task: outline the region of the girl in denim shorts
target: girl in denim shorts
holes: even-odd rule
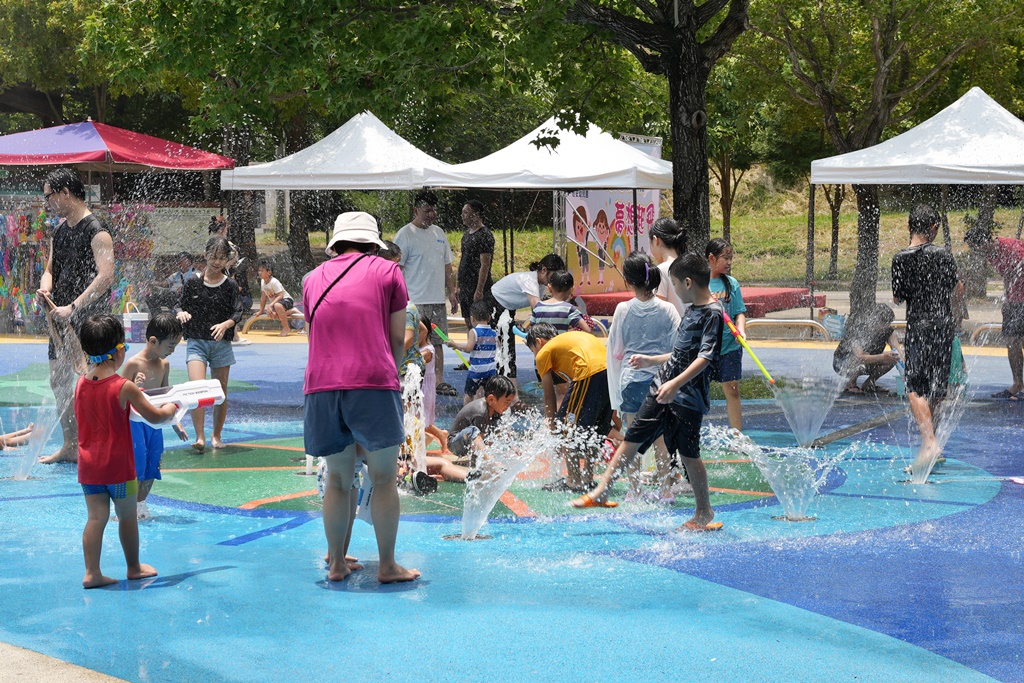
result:
[[[741,336],[745,337],[746,309],[738,281],[730,275],[734,256],[733,246],[723,238],[714,238],[707,243],[705,253],[711,271],[710,292],[722,305],[728,315],[733,321]],[[742,431],[742,410],[739,383],[742,373],[742,347],[727,328],[723,328],[721,353],[717,379],[721,382],[727,405],[727,411],[731,428]]]
[[[226,273],[226,268],[234,256],[230,243],[222,236],[212,236],[205,245],[206,267],[186,282],[182,290],[177,316],[183,325],[183,336],[187,341],[187,368],[190,381],[206,379],[207,366],[212,377],[220,382],[226,397],[227,393],[230,366],[235,363],[231,342],[234,338],[234,328],[241,321],[242,309],[238,286]],[[227,405],[227,400],[213,407],[212,447],[216,449],[224,446],[221,437],[226,417]],[[191,410],[196,439],[192,446],[197,452],[205,451],[205,408]]]

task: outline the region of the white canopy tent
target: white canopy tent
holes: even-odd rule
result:
[[[221,190],[412,190],[422,188],[424,175],[430,171],[443,172],[451,166],[420,150],[390,129],[368,110],[355,116],[334,132],[303,150],[271,162],[250,165],[221,173]]]
[[[814,279],[814,204],[815,186],[819,184],[1024,184],[1024,122],[1005,109],[978,87],[973,87],[958,100],[911,130],[868,148],[811,162],[806,279],[812,288]]]
[[[913,129],[869,148],[811,162],[811,184],[1013,184],[1024,183],[1024,123],[1005,109],[978,87],[973,87],[957,101]]]
[[[559,129],[553,116],[537,128],[505,148],[480,159],[435,170],[424,177],[425,186],[450,188],[554,190],[609,189],[672,189],[672,166],[668,162],[652,158],[591,124],[585,136],[569,131],[558,131],[559,144],[553,149],[533,144],[539,135],[547,135]]]

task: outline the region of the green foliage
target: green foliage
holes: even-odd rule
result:
[[[954,63],[961,69],[979,56],[990,54],[990,63],[1006,64],[1008,51],[1000,46],[1021,31],[1014,17],[1019,8],[1015,0],[919,0],[897,3],[881,0],[848,3],[837,0],[780,0],[753,4],[750,20],[757,30],[747,48],[752,60],[775,79],[777,73],[792,97],[821,111],[832,146],[840,153],[867,147],[912,125],[931,94],[949,82]]]
[[[774,396],[771,389],[765,380],[759,376],[755,377],[750,377],[739,380],[740,395],[744,400],[773,398]],[[712,382],[709,392],[709,396],[711,400],[725,400],[725,395],[721,384],[717,382]],[[777,380],[780,384],[783,380]]]

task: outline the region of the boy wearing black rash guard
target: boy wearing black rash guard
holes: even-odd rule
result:
[[[922,443],[911,469],[912,473],[927,471],[940,454],[935,435],[934,417],[946,393],[949,380],[953,337],[956,331],[952,313],[952,301],[958,282],[956,262],[950,252],[932,243],[938,231],[939,215],[931,206],[921,204],[915,207],[909,217],[910,246],[895,254],[892,261],[892,287],[894,303],[907,302],[907,332],[905,341],[906,383],[911,411],[920,431]]]

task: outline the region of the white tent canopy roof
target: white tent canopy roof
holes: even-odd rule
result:
[[[221,189],[226,190],[278,190],[282,189],[309,190],[348,189],[361,190],[410,190],[422,187],[424,174],[429,170],[445,170],[450,166],[423,152],[394,132],[367,110],[355,116],[334,132],[301,151],[271,162],[250,165],[221,173]]]
[[[587,189],[672,189],[672,165],[665,161],[656,159],[618,140],[592,123],[585,137],[569,131],[558,131],[560,142],[555,149],[533,145],[541,131],[559,130],[553,117],[504,149],[477,160],[452,166],[426,175],[423,185],[434,187],[497,189],[568,190]]]
[[[1024,184],[1024,123],[1001,106],[978,87],[973,87],[961,98],[915,128],[869,148],[811,162],[811,184]]]

